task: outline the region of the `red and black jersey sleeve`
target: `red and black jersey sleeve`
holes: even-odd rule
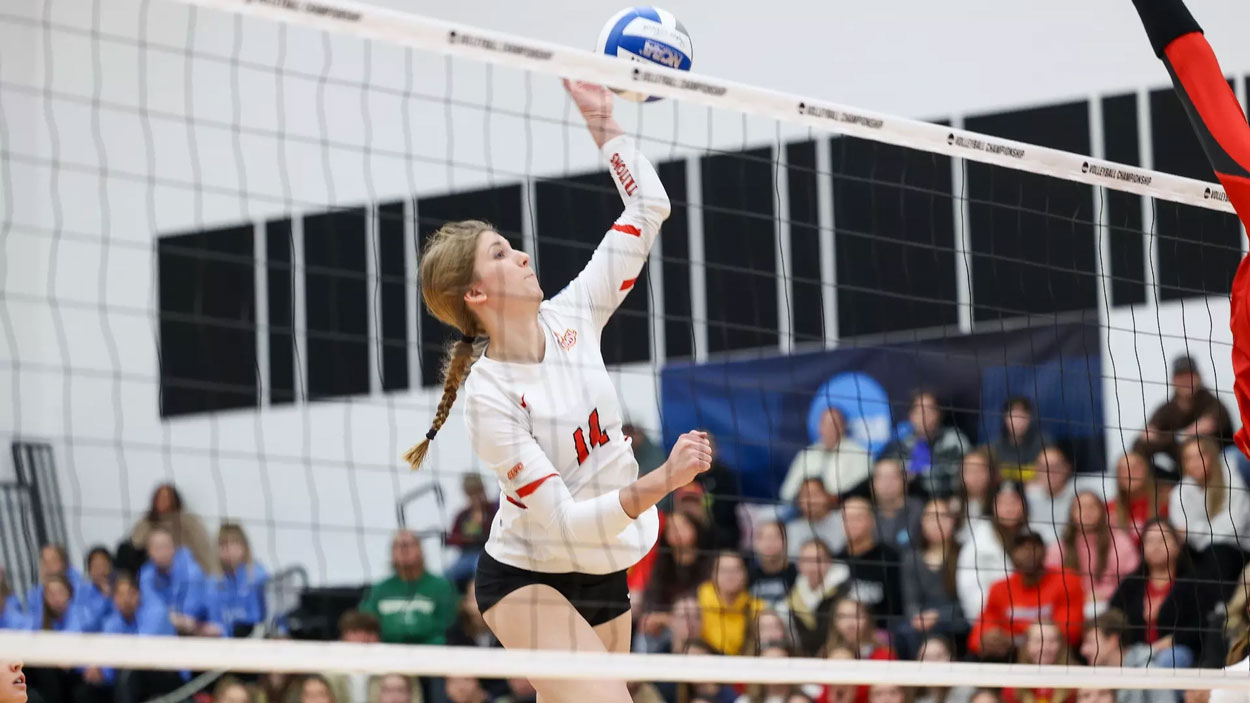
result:
[[[1212,49],[1182,0],[1134,0],[1156,54],[1162,59],[1216,174],[1243,222],[1250,225],[1250,127],[1234,93],[1227,83]]]
[[[1243,223],[1250,228],[1250,125],[1226,80],[1210,45],[1182,0],[1133,0],[1155,51],[1164,62],[1177,91],[1216,174]],[[1242,420],[1242,427],[1235,435],[1237,446],[1250,458],[1250,256],[1243,259],[1234,278],[1230,298],[1230,325],[1233,341],[1231,354],[1234,372],[1234,391]]]

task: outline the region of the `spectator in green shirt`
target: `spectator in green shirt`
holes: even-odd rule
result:
[[[458,595],[449,581],[426,571],[421,545],[416,535],[406,530],[400,530],[394,536],[391,549],[394,575],[370,588],[358,610],[377,616],[381,623],[381,640],[388,643],[440,645],[445,643],[445,633],[457,616]]]

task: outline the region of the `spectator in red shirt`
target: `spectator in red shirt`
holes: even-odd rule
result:
[[[446,540],[448,546],[460,548],[460,555],[446,573],[446,577],[460,587],[474,575],[478,558],[485,546],[498,505],[488,498],[481,477],[476,474],[466,474],[463,479],[462,487],[470,505],[458,513],[453,522],[452,529]]]
[[[1108,503],[1108,510],[1113,528],[1126,530],[1133,538],[1139,545],[1145,525],[1156,518],[1168,516],[1169,488],[1166,484],[1156,482],[1153,469],[1145,455],[1136,451],[1129,451],[1120,457],[1116,467],[1116,494]]]
[[[993,584],[989,590],[984,609],[969,638],[969,649],[983,660],[1002,661],[1007,658],[1017,640],[1025,634],[1031,624],[1043,621],[1053,622],[1060,628],[1069,646],[1076,645],[1080,640],[1083,621],[1084,594],[1080,577],[1067,571],[1047,569],[1044,562],[1046,547],[1039,534],[1026,531],[1018,536],[1010,552],[1015,571],[1006,579]]]
[[[844,597],[837,601],[833,609],[833,618],[824,650],[828,653],[844,648],[848,650],[858,659],[883,661],[897,659],[896,652],[885,643],[886,639],[885,635],[878,631],[873,621],[872,612],[869,605],[849,597]],[[868,703],[869,686],[858,686],[856,690],[855,703]]]
[[[815,699],[815,703],[855,703],[859,687],[852,685],[824,686],[819,696]],[[855,659],[855,653],[845,646],[834,646],[826,651],[825,658],[829,660],[843,661]]]

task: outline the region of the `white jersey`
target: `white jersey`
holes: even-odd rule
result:
[[[658,538],[658,517],[654,506],[633,520],[622,509],[618,492],[638,479],[638,467],[628,440],[622,433],[622,410],[601,354],[600,337],[604,325],[635,283],[670,205],[656,172],[631,139],[621,136],[608,141],[602,149],[626,208],[599,244],[586,267],[563,291],[540,305],[538,322],[547,335],[544,356],[539,363],[508,363],[482,356],[474,364],[465,385],[465,417],[470,440],[479,459],[496,473],[501,486],[501,501],[485,549],[494,558],[508,565],[538,572],[608,574],[631,567],[650,550]]]

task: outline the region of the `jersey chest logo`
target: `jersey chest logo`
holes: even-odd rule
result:
[[[555,334],[556,341],[564,351],[569,351],[577,342],[577,330],[570,328],[565,330],[563,334]]]

